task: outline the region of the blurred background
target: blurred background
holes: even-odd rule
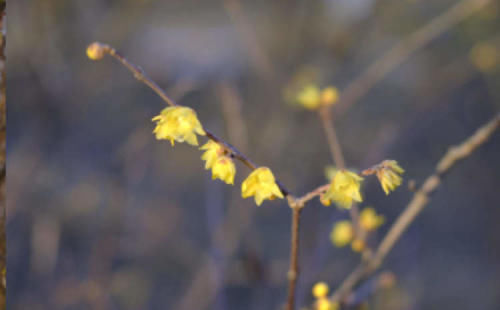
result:
[[[110,56],[96,63],[87,59],[85,52],[88,43],[99,41],[111,44],[144,70],[179,103],[195,108],[203,125],[239,148],[257,163],[269,167],[292,192],[300,195],[326,182],[323,169],[332,163],[318,115],[287,103],[284,93],[297,79],[313,80],[321,86],[336,85],[345,96],[339,106],[334,107],[335,123],[348,167],[358,171],[386,159],[396,159],[406,171],[404,185],[386,197],[375,178],[368,178],[363,187],[365,206],[373,206],[387,218],[375,239],[379,239],[412,197],[407,181],[423,182],[450,145],[460,143],[500,110],[500,2],[495,0],[428,1],[404,0],[240,1],[145,0],[31,1],[8,1],[7,57],[8,61],[8,167],[7,171],[8,309],[249,309],[279,309],[286,297],[291,212],[283,200],[267,201],[258,209],[251,199],[242,200],[239,185],[250,171],[238,163],[235,187],[211,180],[210,172],[203,169],[200,151],[187,145],[154,140],[152,119],[166,104]],[[368,299],[369,309],[498,309],[500,302],[500,218],[499,177],[500,137],[499,133],[449,173],[427,207],[389,255],[381,270],[394,273],[396,285]],[[348,213],[313,201],[303,210],[300,248],[301,275],[296,298],[299,308],[312,304],[311,285],[324,280],[334,289],[358,263],[361,257],[347,248],[335,248],[328,239],[334,221],[348,218]]]

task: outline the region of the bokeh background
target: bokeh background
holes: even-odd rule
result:
[[[374,206],[387,220],[378,235],[379,239],[412,197],[407,181],[422,182],[449,146],[460,142],[500,111],[500,1],[335,0],[309,1],[246,1],[138,0],[39,1],[17,0],[8,2],[8,168],[7,173],[8,309],[279,309],[285,299],[288,262],[290,210],[283,200],[268,202],[257,208],[251,199],[242,200],[239,187],[212,180],[199,158],[201,153],[190,146],[154,140],[152,119],[165,104],[111,57],[95,63],[85,57],[86,45],[97,40],[111,44],[140,66],[179,103],[195,108],[204,126],[231,142],[259,164],[271,167],[278,178],[297,195],[325,183],[324,168],[332,162],[317,115],[288,104],[283,95],[292,81],[304,77],[314,79],[320,86],[336,85],[341,91],[350,88],[369,66],[435,18],[461,3],[470,5],[469,13],[446,25],[431,40],[406,57],[350,105],[334,107],[335,123],[349,169],[360,170],[388,158],[397,160],[406,170],[405,185],[386,197],[373,177],[364,183],[365,202],[361,206]],[[381,270],[393,272],[397,284],[367,300],[371,309],[498,309],[500,302],[500,214],[499,181],[500,136],[497,132],[490,141],[453,169],[426,208],[388,257]],[[300,249],[301,275],[298,285],[298,306],[312,303],[311,286],[320,279],[335,288],[361,259],[348,248],[333,248],[328,236],[334,222],[349,215],[333,207],[325,208],[316,199],[303,211]],[[239,164],[236,185],[250,172]],[[473,9],[487,2],[483,9]]]

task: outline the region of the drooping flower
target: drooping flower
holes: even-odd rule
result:
[[[265,167],[261,167],[254,170],[244,181],[242,185],[242,197],[247,198],[255,195],[255,201],[258,206],[260,206],[263,200],[266,199],[284,198],[283,194],[277,185],[273,174],[269,168]]]
[[[318,282],[313,286],[312,291],[313,295],[315,298],[319,298],[326,297],[329,291],[329,285],[324,282]]]
[[[234,178],[236,170],[233,160],[227,155],[224,148],[218,143],[212,140],[207,141],[200,149],[205,151],[201,157],[201,159],[205,160],[205,169],[212,169],[212,178],[214,179],[218,178],[228,184],[234,184]]]
[[[233,185],[234,183],[234,179],[236,171],[234,163],[230,157],[226,156],[222,156],[217,158],[212,167],[212,179],[218,178],[225,182],[225,183]]]
[[[174,141],[181,142],[186,142],[192,145],[198,145],[196,134],[201,135],[205,135],[205,131],[203,129],[201,124],[198,119],[195,111],[190,108],[181,106],[175,106],[171,107],[168,107],[162,110],[160,114],[152,119],[152,120],[156,122],[156,126],[153,132],[156,136],[157,139],[163,139],[170,140],[171,144],[174,145]]]
[[[359,224],[361,228],[368,232],[376,230],[379,227],[383,224],[385,219],[382,215],[378,215],[375,210],[374,208],[368,207],[363,209],[360,213],[359,220]]]
[[[338,247],[343,247],[350,243],[352,240],[354,236],[354,230],[351,222],[347,220],[343,220],[336,223],[333,228],[330,234],[330,238],[333,244]]]
[[[345,170],[339,170],[335,175],[328,190],[323,194],[321,198],[321,202],[325,205],[329,205],[332,201],[336,203],[339,207],[347,209],[351,208],[353,201],[362,202],[362,197],[360,191],[360,182],[364,179],[355,173]]]
[[[378,168],[376,174],[386,195],[388,195],[390,191],[394,191],[396,187],[397,187],[402,183],[402,179],[400,175],[404,173],[404,171],[398,164],[395,160],[385,160],[378,166],[381,168]]]
[[[210,140],[202,146],[201,145],[200,150],[206,151],[202,154],[201,159],[205,161],[205,169],[211,169],[214,164],[219,157],[224,155],[224,148],[218,143],[212,140]]]

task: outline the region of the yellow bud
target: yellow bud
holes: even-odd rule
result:
[[[326,87],[321,93],[321,103],[325,105],[332,105],[336,103],[338,101],[339,97],[339,93],[337,88],[333,87]]]
[[[351,243],[351,247],[354,252],[362,252],[365,248],[365,243],[364,241],[359,239],[356,239]]]
[[[324,282],[317,282],[313,287],[312,291],[313,295],[315,298],[319,298],[327,296],[329,289],[328,285]]]
[[[102,44],[98,42],[94,42],[88,46],[86,52],[89,59],[94,60],[99,60],[103,58],[104,57],[107,46],[103,45]]]

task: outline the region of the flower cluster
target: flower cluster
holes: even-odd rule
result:
[[[315,309],[318,310],[335,310],[339,309],[339,307],[338,303],[333,302],[329,300],[328,295],[329,289],[328,285],[324,282],[319,282],[314,285],[312,289],[312,293],[316,300],[315,303]]]
[[[336,222],[330,234],[330,238],[333,244],[337,247],[343,247],[351,243],[351,248],[356,252],[361,252],[365,247],[366,239],[368,234],[374,231],[384,223],[384,217],[377,214],[373,208],[367,207],[362,210],[359,216],[359,224],[358,231],[355,231],[354,227],[351,221],[347,220],[344,220]]]
[[[151,119],[156,122],[156,126],[153,132],[157,139],[164,139],[169,140],[173,146],[175,141],[180,142],[186,142],[192,145],[198,146],[197,135],[206,135],[198,118],[195,111],[190,108],[182,106],[173,106],[165,108],[158,116]],[[211,169],[213,179],[219,179],[228,184],[234,184],[236,169],[229,150],[220,143],[210,140],[199,149],[205,151],[200,158],[205,161],[205,169]],[[257,205],[261,205],[264,199],[284,198],[283,194],[276,183],[274,175],[268,167],[261,167],[254,170],[244,181],[242,185],[242,198],[254,196]]]
[[[325,206],[329,206],[333,200],[340,208],[350,209],[352,205],[353,201],[362,202],[363,200],[360,191],[360,185],[363,178],[353,172],[345,170],[337,170],[334,175],[329,188],[321,197],[321,201]]]

